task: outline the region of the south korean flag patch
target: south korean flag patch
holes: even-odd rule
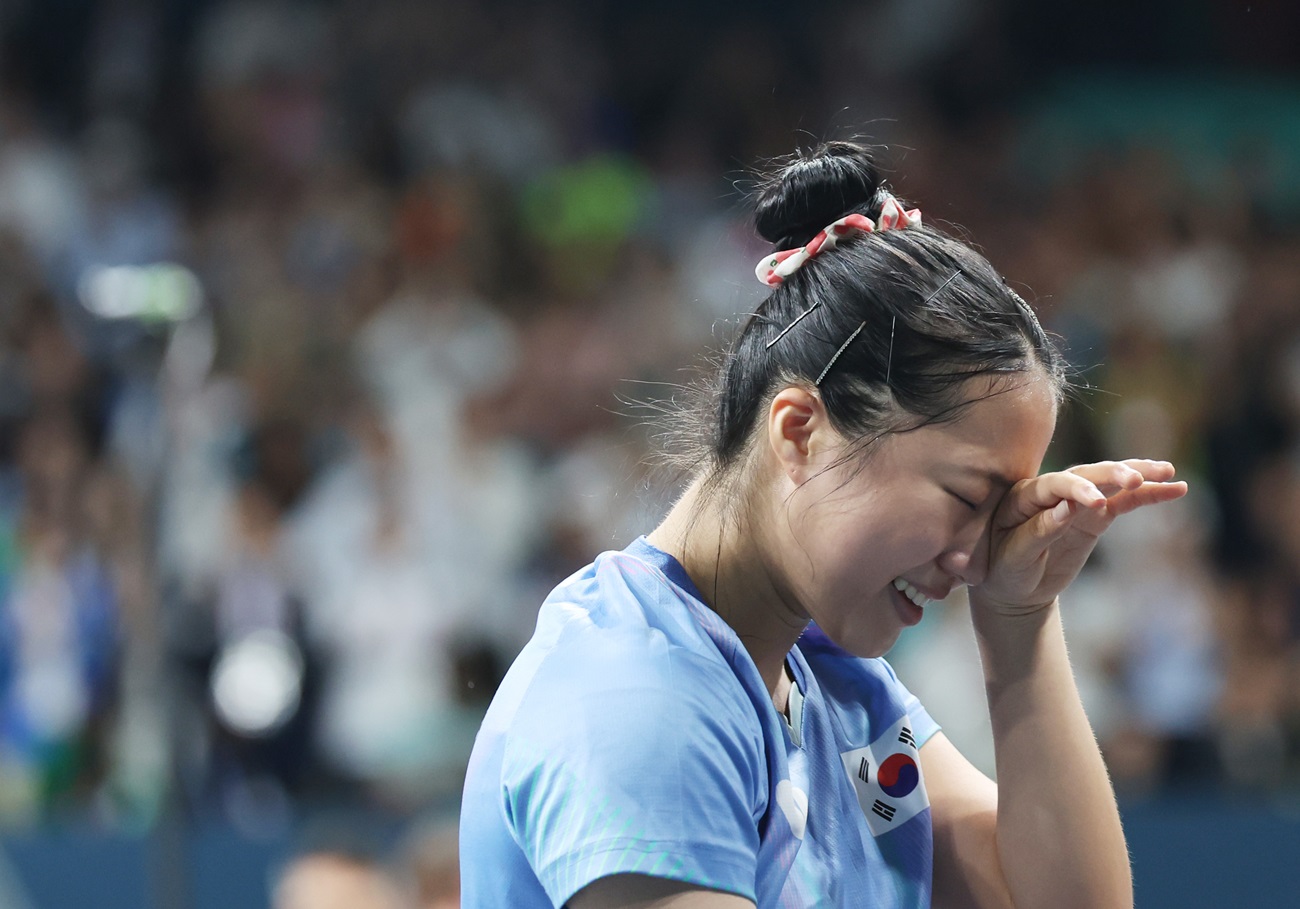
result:
[[[866,748],[858,748],[841,754],[845,769],[852,783],[872,834],[877,837],[900,826],[927,808],[929,803],[921,772],[919,755],[909,718],[905,715]]]

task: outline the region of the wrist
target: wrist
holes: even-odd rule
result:
[[[1039,606],[1031,607],[982,602],[972,595],[972,622],[984,669],[986,683],[994,687],[1002,687],[1033,674],[1044,653],[1053,650],[1056,641],[1064,639],[1057,599]]]
[[[1054,610],[1059,606],[1059,597],[1054,597],[1044,602],[1032,603],[1022,603],[1000,598],[975,586],[967,591],[973,615],[978,617],[982,615],[1011,620],[1027,618]]]

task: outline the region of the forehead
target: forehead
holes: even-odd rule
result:
[[[955,470],[995,474],[1013,481],[1037,474],[1054,432],[1057,408],[1054,390],[1046,378],[1036,372],[1010,379],[1003,377],[974,379],[968,392],[969,404],[956,420],[926,426],[894,436],[901,453],[913,464],[948,464]]]

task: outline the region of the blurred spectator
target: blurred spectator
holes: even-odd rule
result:
[[[418,828],[409,839],[405,851],[405,867],[413,882],[415,909],[459,909],[460,897],[458,827],[453,822]]]
[[[315,851],[296,857],[280,873],[272,889],[272,909],[402,909],[406,905],[398,889],[381,867],[368,858],[341,852]]]
[[[21,432],[17,456],[19,499],[16,512],[3,516],[4,559],[0,581],[0,752],[8,812],[20,814],[53,807],[69,796],[84,796],[102,770],[102,725],[108,721],[117,683],[119,600],[106,554],[96,546],[83,505],[92,470],[86,443],[76,423],[66,413],[47,411],[33,418]]]

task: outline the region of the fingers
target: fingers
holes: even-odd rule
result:
[[[1139,459],[1108,461],[1074,467],[1069,472],[1086,477],[1096,484],[1107,496],[1106,512],[1113,517],[1126,514],[1140,507],[1172,501],[1186,494],[1188,485],[1183,482],[1171,482],[1176,470],[1170,462]]]
[[[1032,536],[1023,554],[1031,560],[1037,558],[1070,529],[1075,513],[1082,510],[1078,505],[1063,499],[1053,507],[1040,513],[1032,522]]]
[[[1145,483],[1136,489],[1123,491],[1108,500],[1107,511],[1115,517],[1127,514],[1141,507],[1173,501],[1187,494],[1188,487],[1186,482],[1167,482]]]
[[[1020,527],[1008,541],[1008,546],[1001,555],[1012,564],[1026,566],[1039,562],[1045,553],[1072,530],[1078,530],[1078,519],[1090,515],[1091,511],[1075,502],[1063,499],[1052,507],[1039,512]],[[1095,540],[1096,535],[1085,531],[1085,535]]]
[[[1145,482],[1166,482],[1172,479],[1175,473],[1175,467],[1170,462],[1139,459],[1129,459],[1122,461],[1106,461],[1072,467],[1067,472],[1084,477],[1092,482],[1109,496],[1121,490],[1130,490],[1138,488]]]
[[[1101,509],[1107,503],[1107,497],[1098,486],[1087,477],[1077,473],[1066,471],[1045,474],[1018,483],[1007,496],[999,523],[1005,526],[1012,526],[1029,520],[1041,512],[1053,508],[1062,501],[1073,502],[1087,509]]]
[[[1130,468],[1140,471],[1148,481],[1166,482],[1174,477],[1176,473],[1176,467],[1168,461],[1163,461],[1140,459],[1128,459],[1121,462]]]
[[[1054,507],[1062,501],[1074,503],[1087,512],[1112,517],[1128,513],[1142,506],[1175,500],[1186,494],[1187,486],[1181,482],[1171,482],[1176,470],[1170,462],[1142,459],[1129,459],[1121,461],[1105,461],[1075,466],[1064,471],[1045,474],[1020,482],[1008,496],[998,525],[1008,527],[1033,519],[1041,512]],[[1073,507],[1064,522],[1070,523],[1069,517],[1081,510]]]

